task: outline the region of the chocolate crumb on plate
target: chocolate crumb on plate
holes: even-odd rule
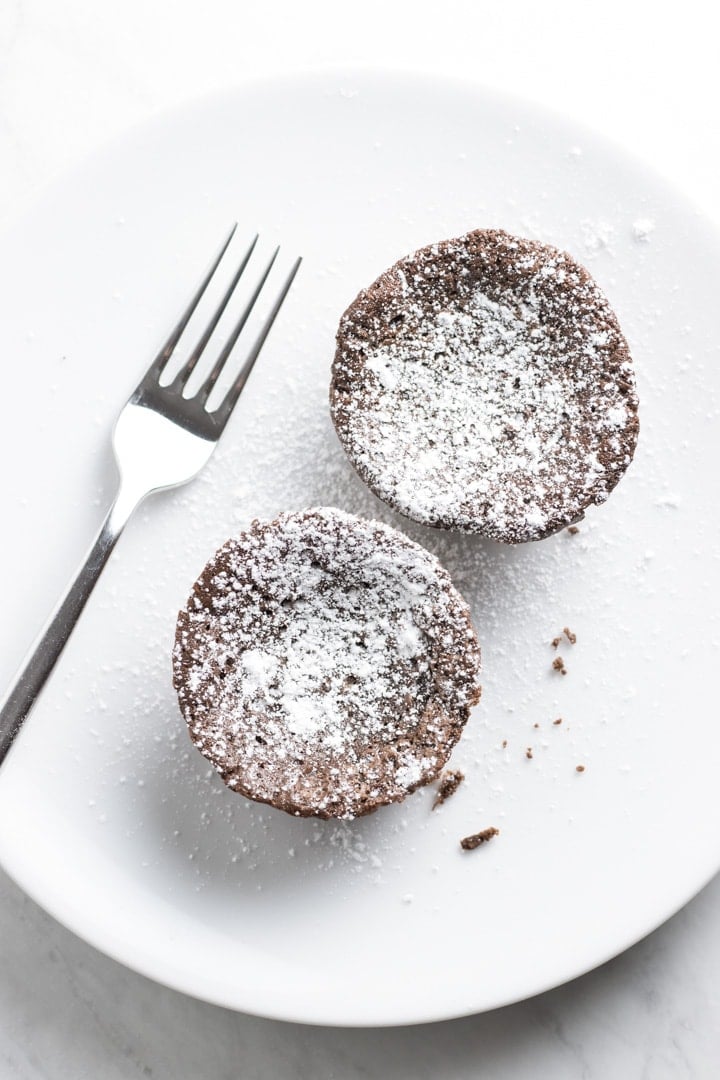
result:
[[[173,662],[174,683],[192,741],[235,792],[299,816],[349,819],[396,801],[439,776],[480,693],[478,682],[480,651],[467,608],[444,569],[430,553],[390,527],[324,507],[282,516],[271,522],[254,522],[247,531],[229,541],[210,559],[178,617]]]
[[[573,632],[567,627],[563,627],[563,633],[571,645],[576,644],[577,640],[577,635]]]
[[[491,826],[468,836],[460,840],[460,845],[463,850],[469,851],[477,848],[499,834],[499,829]]]
[[[560,725],[564,722],[562,717],[559,717],[554,720],[553,721],[553,725],[556,726]]]
[[[563,658],[560,656],[558,656],[553,660],[552,667],[555,671],[557,671],[563,675],[567,675],[567,670]]]
[[[445,803],[458,789],[465,777],[461,770],[448,770],[440,776],[439,787],[432,806],[433,810]]]
[[[525,754],[526,758],[530,760],[533,758],[533,751],[532,747],[527,747]]]
[[[425,525],[480,534],[507,544],[540,540],[580,520],[589,506],[604,502],[632,461],[638,434],[638,404],[630,352],[613,310],[589,273],[568,254],[546,244],[493,229],[482,229],[430,245],[400,260],[358,295],[340,319],[330,390],[331,413],[338,436],[355,469],[376,495],[402,514]]]
[[[585,771],[585,766],[581,764],[580,764],[576,766],[576,772],[581,773]]]
[[[573,525],[572,525],[568,527],[567,532],[571,535],[577,535],[580,531],[578,527]]]

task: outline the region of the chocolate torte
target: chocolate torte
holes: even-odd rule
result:
[[[330,393],[331,409],[338,436],[355,468],[374,493],[405,516],[427,525],[481,534],[510,544],[540,539],[581,519],[589,505],[602,503],[621,478],[633,456],[638,434],[637,395],[628,345],[610,305],[588,272],[564,251],[498,230],[476,230],[456,239],[436,243],[400,260],[357,296],[340,320]]]
[[[178,618],[173,659],[174,683],[192,740],[234,791],[299,816],[351,818],[396,801],[438,777],[479,695],[479,648],[466,605],[434,556],[390,527],[331,509],[314,509],[252,524],[248,530],[219,549],[202,572]]]

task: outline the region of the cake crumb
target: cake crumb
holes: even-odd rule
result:
[[[552,664],[552,668],[556,671],[563,675],[567,675],[567,670],[563,659],[560,655],[554,659]]]
[[[576,767],[576,772],[581,773],[585,771],[585,766],[579,763]]]
[[[434,810],[441,805],[456,792],[461,783],[465,778],[461,770],[447,770],[440,776],[439,785],[435,799],[431,808]]]
[[[553,726],[557,726],[563,723],[563,718],[561,717],[557,717],[553,722]]]
[[[574,525],[572,525],[568,527],[567,532],[571,535],[577,535],[580,531],[578,527]]]
[[[495,827],[491,826],[468,836],[460,840],[460,845],[463,850],[469,851],[475,849],[499,834],[499,830]]]
[[[530,760],[533,758],[533,752],[532,747],[527,747],[525,754],[526,758]]]
[[[507,748],[508,744],[508,740],[506,739],[504,739],[501,744],[503,749]]]
[[[557,649],[557,648],[561,642],[562,638],[562,634],[552,639],[551,644],[553,648]]]
[[[540,725],[538,722],[535,722],[533,726],[535,729],[539,729]]]
[[[576,644],[577,640],[577,635],[573,632],[567,627],[563,627],[563,633],[567,639],[572,645]]]

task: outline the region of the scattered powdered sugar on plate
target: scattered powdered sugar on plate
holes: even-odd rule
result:
[[[655,219],[644,217],[638,219],[633,222],[632,229],[634,239],[641,242],[647,242],[656,227]]]
[[[480,532],[499,540],[518,542],[541,538],[580,518],[588,505],[604,502],[631,460],[637,432],[637,401],[628,347],[609,305],[585,270],[558,249],[496,231],[481,231],[420,250],[397,264],[357,297],[341,320],[331,394],[333,414],[339,436],[360,474],[381,498],[410,518],[431,525]]]
[[[584,219],[581,223],[582,240],[586,255],[593,255],[603,251],[611,250],[615,234],[615,227],[606,220],[601,220]]]

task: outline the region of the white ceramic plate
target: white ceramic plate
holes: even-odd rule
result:
[[[718,795],[720,733],[712,689],[718,666],[717,586],[719,573],[717,294],[720,266],[719,240],[682,200],[603,141],[529,106],[464,85],[378,73],[303,77],[254,85],[193,105],[136,131],[55,187],[4,238],[0,252],[3,364],[0,679],[4,685],[101,518],[114,486],[109,437],[111,423],[231,220],[306,257],[300,276],[217,455],[192,487],[148,501],[122,540],[45,694],[0,776],[0,860],[11,875],[52,914],[102,950],[162,982],[217,1003],[267,1016],[336,1024],[395,1024],[444,1018],[498,1006],[560,983],[609,958],[657,926],[697,891],[720,866]],[[632,344],[639,374],[642,427],[637,460],[608,503],[590,515],[577,533],[514,549],[410,526],[370,497],[345,460],[328,419],[326,394],[336,321],[357,290],[398,257],[423,244],[479,226],[500,226],[566,247],[592,270],[613,303]],[[454,799],[432,814],[430,789],[352,825],[296,820],[232,795],[189,744],[171,688],[169,658],[176,611],[212,550],[253,518],[316,504],[332,504],[391,522],[437,552],[470,602],[484,650],[484,697],[452,759],[468,778]],[[553,673],[551,640],[566,625],[577,634],[577,644],[562,646],[569,675]],[[471,854],[460,851],[459,837],[491,824],[502,830],[496,840]]]

